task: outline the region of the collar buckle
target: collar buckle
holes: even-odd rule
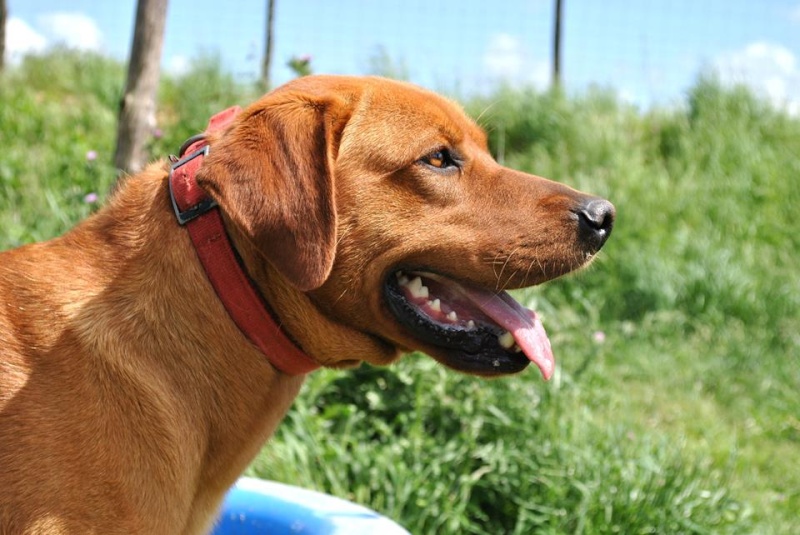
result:
[[[210,197],[205,197],[196,204],[184,210],[181,210],[176,199],[173,187],[173,174],[183,166],[187,164],[196,158],[208,156],[210,147],[207,145],[174,163],[171,167],[168,181],[170,198],[174,213],[179,224],[183,226],[192,220],[206,213],[212,209],[218,206],[217,202]]]

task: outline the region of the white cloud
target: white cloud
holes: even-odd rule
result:
[[[501,78],[511,78],[519,76],[524,60],[522,46],[518,39],[508,34],[495,34],[491,39],[484,56],[484,64],[491,75]]]
[[[46,38],[37,32],[25,22],[19,18],[11,17],[6,22],[6,56],[10,63],[17,63],[25,54],[41,52],[46,48],[47,42]]]
[[[546,87],[549,83],[550,74],[549,65],[545,62],[534,61],[518,37],[504,33],[499,33],[491,37],[483,56],[483,65],[489,77],[495,81],[500,81],[516,85],[532,85],[538,87]]]
[[[16,63],[26,54],[42,52],[52,45],[59,45],[81,50],[102,51],[103,45],[103,38],[102,33],[94,20],[86,15],[79,13],[54,12],[41,15],[37,20],[37,30],[21,19],[13,17],[8,18],[6,30],[6,51],[9,62]]]
[[[103,38],[102,33],[93,19],[86,15],[79,13],[55,12],[42,15],[38,20],[49,42],[71,48],[82,50],[101,51],[103,44]]]
[[[797,59],[791,51],[781,45],[765,42],[754,42],[739,50],[724,55],[716,60],[715,67],[723,83],[732,84],[745,84],[757,93],[769,99],[774,105],[785,108],[791,113],[796,114],[800,113],[800,70]]]
[[[172,75],[177,76],[181,76],[187,73],[190,69],[191,63],[187,56],[178,54],[180,55],[174,55],[170,57],[166,64],[166,70]]]

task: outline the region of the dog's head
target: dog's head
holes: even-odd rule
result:
[[[539,284],[583,266],[595,256],[611,232],[615,212],[612,204],[548,180],[502,167],[489,155],[485,134],[454,102],[408,84],[377,78],[320,76],[301,78],[269,94],[245,110],[230,129],[211,140],[212,151],[197,178],[220,204],[236,240],[251,273],[260,285],[275,272],[285,291],[274,298],[290,305],[273,304],[292,335],[310,355],[331,366],[349,359],[385,364],[404,351],[418,348],[450,367],[473,374],[492,375],[518,372],[534,361],[548,378],[554,365],[549,342],[536,314],[516,303],[504,290]]]

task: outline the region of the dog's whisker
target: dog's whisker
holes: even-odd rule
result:
[[[530,262],[529,263],[525,275],[523,279],[523,286],[527,286],[527,282],[530,276],[531,271],[533,268],[533,266],[536,261],[536,259],[535,259]]]
[[[511,274],[511,276],[507,279],[505,283],[500,283],[498,287],[496,289],[498,293],[502,293],[503,292],[507,289],[510,282],[516,272],[515,270],[515,272]]]
[[[497,271],[497,266],[504,265],[507,261],[507,259],[504,260],[500,258],[499,252],[495,257],[490,260],[488,258],[483,260],[482,262],[492,266],[493,275],[497,278],[499,278],[499,275]]]
[[[519,249],[519,247],[516,247],[507,257],[501,269],[499,274],[497,275],[497,279],[498,287],[502,286],[501,281],[503,273],[505,269],[510,261],[512,257]]]
[[[502,272],[508,260],[508,257],[504,260],[500,261],[499,259],[492,263],[493,273],[495,277],[499,282],[500,277],[502,276]],[[498,266],[500,266],[500,270],[498,273]]]
[[[476,123],[481,124],[480,122],[481,120],[484,116],[486,114],[494,107],[499,103],[499,100],[496,100],[496,101],[489,103],[481,112],[475,120]]]

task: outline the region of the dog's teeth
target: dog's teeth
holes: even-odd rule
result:
[[[409,277],[402,272],[403,271],[399,271],[397,272],[396,273],[396,277],[398,281],[398,283],[402,286],[407,286],[409,282]]]
[[[455,311],[451,311],[451,312],[447,314],[447,319],[451,321],[452,322],[456,322],[458,319],[457,313]]]
[[[429,301],[428,304],[432,310],[439,312],[441,312],[441,303],[439,299],[434,299],[433,301]]]
[[[416,277],[407,284],[407,286],[413,298],[422,298],[427,299],[429,295],[429,291],[427,287],[423,285],[420,277]]]
[[[467,323],[467,328],[470,329],[470,330],[475,329],[475,323],[473,320],[469,320]]]
[[[410,281],[407,285],[408,287],[412,292],[417,291],[422,287],[422,281],[420,277],[415,277],[415,278],[410,280]]]
[[[506,349],[510,349],[514,345],[515,341],[512,334],[506,330],[503,334],[498,337],[499,344]]]

